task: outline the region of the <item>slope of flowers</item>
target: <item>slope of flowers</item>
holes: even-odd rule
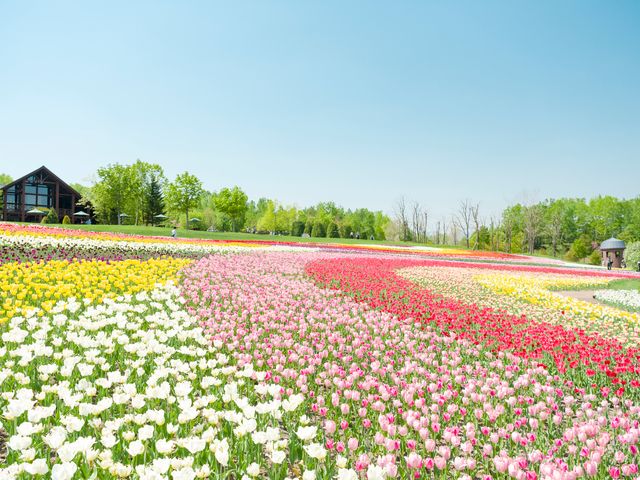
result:
[[[618,395],[623,395],[628,389],[627,384],[632,385],[631,395],[637,396],[640,353],[637,347],[625,348],[619,341],[581,330],[527,319],[524,315],[518,316],[461,302],[455,299],[446,298],[419,287],[396,274],[395,270],[426,263],[402,260],[369,258],[365,259],[332,260],[311,263],[306,270],[319,284],[344,291],[375,308],[383,309],[404,319],[411,319],[435,326],[439,331],[454,334],[461,338],[468,339],[496,351],[508,350],[521,357],[535,359],[561,373],[570,372],[567,382],[574,382],[582,388],[599,388],[606,396],[613,387]]]
[[[563,304],[560,308],[551,308],[541,302],[529,302],[511,295],[499,295],[484,287],[475,279],[479,276],[492,275],[486,271],[474,269],[439,267],[414,267],[396,271],[399,275],[435,293],[467,303],[493,310],[504,310],[511,314],[518,316],[526,315],[527,319],[577,328],[609,338],[616,339],[626,346],[637,346],[640,342],[640,323],[630,322],[616,315],[592,316],[594,310],[587,304],[584,311],[578,303],[572,310],[566,309]],[[536,275],[535,279],[547,279],[557,286],[562,285],[566,288],[579,286],[588,287],[609,282],[607,278],[596,278],[553,275],[548,274],[543,276]],[[516,278],[513,285],[517,287]]]
[[[504,352],[492,353],[459,338],[437,335],[432,328],[405,316],[399,318],[334,292],[318,288],[302,277],[308,255],[255,255],[204,258],[187,269],[183,287],[190,311],[201,318],[215,345],[226,350],[241,369],[247,366],[266,372],[266,378],[279,385],[287,395],[304,395],[303,409],[288,428],[289,461],[299,466],[296,471],[313,470],[320,478],[359,479],[438,477],[443,478],[570,478],[638,473],[634,456],[637,451],[639,410],[630,400],[607,399],[575,390],[536,363]],[[316,258],[307,270],[328,281],[336,280],[335,268],[346,265],[340,276],[345,287],[349,269],[365,260]],[[304,436],[314,448],[291,447]],[[261,460],[274,479],[272,459]],[[388,297],[400,292],[387,283]],[[380,298],[383,291],[375,288],[371,299]],[[251,437],[258,445],[264,440]]]
[[[23,315],[33,309],[37,309],[37,315],[41,316],[52,309],[57,302],[72,298],[77,299],[87,304],[101,301],[105,298],[112,298],[122,294],[134,294],[143,290],[149,290],[156,284],[175,278],[178,271],[188,264],[191,260],[183,259],[163,258],[144,261],[136,260],[127,260],[119,262],[89,261],[73,262],[52,260],[48,262],[32,263],[7,263],[0,266],[0,324],[14,316]]]

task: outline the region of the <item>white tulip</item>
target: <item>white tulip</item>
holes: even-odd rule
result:
[[[21,451],[27,449],[31,446],[32,442],[32,438],[28,436],[17,435],[13,435],[9,440],[7,444],[10,449],[17,451]]]
[[[136,440],[134,441],[133,441],[128,445],[126,449],[129,454],[133,457],[138,456],[136,455],[140,455],[145,452],[143,451],[145,450],[144,445],[140,440]]]
[[[47,462],[43,459],[35,459],[32,463],[28,464],[24,464],[24,470],[31,475],[43,475],[49,472],[49,468]]]
[[[302,441],[306,441],[311,440],[316,437],[317,431],[317,426],[313,426],[301,427],[303,426],[297,428],[296,434]]]
[[[74,463],[67,462],[60,464],[56,464],[52,467],[51,476],[52,480],[71,480],[75,474],[77,470],[77,465]]]

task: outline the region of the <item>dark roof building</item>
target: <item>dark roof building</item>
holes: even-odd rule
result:
[[[93,213],[90,205],[86,206],[77,205],[82,195],[67,184],[44,166],[36,170],[0,188],[2,192],[2,219],[6,221],[40,222],[47,209],[54,209],[60,221],[67,214],[73,223],[84,223],[89,218],[93,219]],[[73,215],[79,212],[84,212],[89,215]]]
[[[607,240],[603,241],[600,246],[600,250],[624,250],[626,246],[624,241],[612,237]]]
[[[600,244],[599,248],[601,252],[601,265],[607,266],[610,261],[612,267],[619,268],[622,266],[623,257],[623,253],[626,247],[625,242],[621,240],[611,237]]]

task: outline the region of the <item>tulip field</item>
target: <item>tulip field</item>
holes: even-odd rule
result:
[[[341,479],[517,479],[640,478],[640,301],[638,291],[606,289],[613,280],[640,278],[630,271],[581,268],[556,261],[501,253],[385,245],[296,244],[273,241],[224,241],[133,236],[0,223],[0,479],[28,478],[77,479]],[[579,300],[571,291],[595,291],[593,301]]]

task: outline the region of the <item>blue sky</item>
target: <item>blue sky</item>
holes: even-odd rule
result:
[[[640,1],[531,1],[377,2],[373,1],[93,2],[29,2],[0,0],[0,171],[17,177],[44,163],[65,180],[88,183],[98,166],[142,160],[161,164],[170,178],[185,169],[199,176],[208,190],[238,184],[253,198],[266,196],[302,206],[328,199],[348,207],[365,206],[390,212],[401,194],[428,207],[434,218],[451,213],[462,198],[479,201],[485,216],[500,211],[506,204],[523,199],[606,194],[628,197],[640,194]]]

